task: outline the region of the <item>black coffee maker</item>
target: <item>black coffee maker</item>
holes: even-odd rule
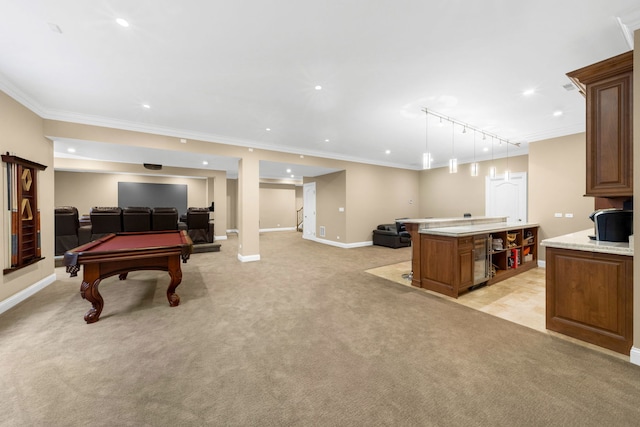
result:
[[[594,222],[595,232],[595,240],[601,241],[618,242],[629,242],[629,236],[633,234],[633,211],[620,209],[604,209],[593,212],[589,218]]]

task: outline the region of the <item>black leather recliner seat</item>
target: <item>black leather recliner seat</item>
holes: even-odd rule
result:
[[[77,208],[70,206],[55,207],[55,256],[64,255],[65,252],[80,245],[78,234],[79,226],[79,216]]]
[[[151,222],[153,231],[176,230],[178,229],[178,212],[176,208],[172,207],[157,207],[152,209],[152,218]]]
[[[211,223],[210,225],[209,214],[209,208],[198,208],[190,207],[187,211],[186,219],[187,231],[194,244],[203,243],[213,243],[213,228]]]
[[[122,210],[122,219],[123,231],[128,232],[142,232],[151,231],[151,208],[147,207],[127,207]]]
[[[118,207],[93,207],[90,212],[91,226],[91,240],[95,240],[108,234],[115,233],[123,231],[122,226],[122,210]]]

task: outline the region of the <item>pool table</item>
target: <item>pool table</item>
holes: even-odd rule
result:
[[[80,290],[81,296],[92,304],[92,308],[85,314],[84,319],[87,323],[93,323],[98,321],[104,305],[103,299],[99,292],[98,287],[101,280],[117,274],[121,280],[125,280],[129,271],[144,270],[155,270],[168,271],[171,279],[167,291],[167,298],[171,307],[178,306],[181,298],[174,292],[182,279],[182,274],[180,262],[186,263],[193,249],[193,244],[185,230],[142,232],[128,232],[111,234],[68,251],[64,255],[65,270],[73,277],[77,276],[80,266],[84,264],[83,279]]]

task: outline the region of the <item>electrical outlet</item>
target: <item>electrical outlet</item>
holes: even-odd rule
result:
[[[559,218],[560,218],[564,215],[561,213],[554,213],[554,217]]]
[[[567,218],[573,218],[573,214],[571,213],[566,213],[565,216]]]

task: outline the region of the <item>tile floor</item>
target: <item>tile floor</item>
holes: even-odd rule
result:
[[[457,299],[424,289],[420,290],[515,323],[574,342],[581,345],[601,351],[619,358],[629,360],[630,357],[550,331],[545,328],[545,268],[535,268],[490,286],[485,286],[464,294]],[[366,270],[369,273],[411,287],[411,281],[407,277],[411,269],[411,261]]]

